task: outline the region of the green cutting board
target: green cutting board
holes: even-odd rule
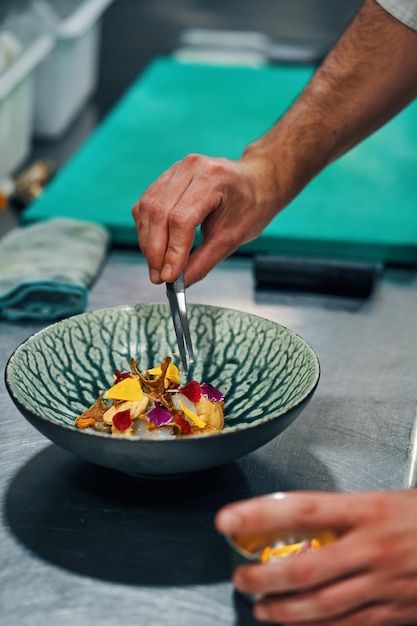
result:
[[[137,244],[137,235],[131,215],[131,207],[150,183],[174,162],[191,152],[238,158],[247,144],[268,130],[291,103],[313,74],[313,68],[304,66],[264,66],[258,68],[184,63],[169,57],[155,60],[140,76],[97,129],[48,186],[44,193],[21,215],[25,223],[63,216],[96,221],[108,227],[116,244]],[[240,251],[416,264],[417,257],[417,103],[413,103],[386,126],[320,174],[264,231],[256,241],[242,247]]]

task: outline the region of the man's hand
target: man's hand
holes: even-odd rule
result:
[[[219,532],[227,535],[288,529],[305,530],[334,530],[340,538],[315,551],[269,563],[244,565],[235,570],[233,581],[237,589],[246,593],[264,595],[254,606],[254,614],[258,619],[285,625],[332,626],[397,626],[417,623],[417,490],[412,489],[399,491],[385,491],[356,494],[339,493],[297,492],[260,497],[226,506],[217,514],[215,522]]]
[[[157,283],[174,281],[183,269],[187,286],[201,279],[218,263],[232,253],[242,244],[256,238],[274,215],[272,204],[275,192],[271,188],[275,180],[267,180],[264,173],[256,162],[233,161],[222,158],[211,158],[198,155],[189,155],[165,172],[146,191],[133,208],[133,215],[138,232],[140,247],[148,262],[151,282]],[[198,225],[201,226],[202,242],[189,258]]]
[[[417,95],[417,33],[394,18],[373,0],[365,0],[361,10],[300,95],[282,118],[262,137],[248,146],[239,161],[190,155],[175,164],[154,182],[132,208],[138,234],[140,247],[148,263],[151,281],[155,283],[174,281],[183,270],[186,286],[202,279],[213,267],[243,244],[255,239],[270,221],[323,169],[382,125],[397,113]],[[203,241],[190,256],[197,226],[201,226]]]

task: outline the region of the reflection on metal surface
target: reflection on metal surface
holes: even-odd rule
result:
[[[409,449],[408,453],[408,457],[404,481],[404,487],[412,487],[416,486],[417,480],[417,409],[416,411],[413,427],[411,432]]]

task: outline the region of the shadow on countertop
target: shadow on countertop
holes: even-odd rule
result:
[[[82,461],[54,445],[50,445],[27,462],[15,476],[6,494],[4,514],[8,525],[18,540],[43,560],[81,575],[117,583],[144,586],[180,586],[212,583],[229,580],[232,572],[232,560],[225,540],[215,530],[213,520],[217,511],[228,502],[292,488],[291,477],[280,476],[279,472],[257,454],[248,455],[238,462],[194,474],[167,478],[135,477]]]

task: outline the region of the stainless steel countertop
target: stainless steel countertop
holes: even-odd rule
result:
[[[398,488],[414,481],[414,425],[417,401],[417,280],[413,271],[387,270],[369,300],[357,302],[333,297],[255,293],[250,259],[233,258],[220,265],[203,281],[188,290],[188,302],[212,304],[248,311],[274,320],[298,332],[317,351],[322,370],[319,386],[309,405],[286,431],[261,449],[235,463],[197,476],[171,480],[137,479],[85,463],[48,442],[17,412],[2,383],[0,390],[0,492],[2,512],[0,532],[0,623],[10,626],[42,626],[46,623],[63,626],[120,625],[221,626],[254,624],[247,604],[234,594],[229,580],[231,567],[226,542],[213,530],[213,514],[226,502],[258,494],[290,489],[359,490]],[[164,287],[151,287],[143,259],[136,250],[114,250],[90,294],[89,308],[165,300]],[[0,358],[3,369],[14,348],[42,325],[33,323],[1,323],[0,328]]]

